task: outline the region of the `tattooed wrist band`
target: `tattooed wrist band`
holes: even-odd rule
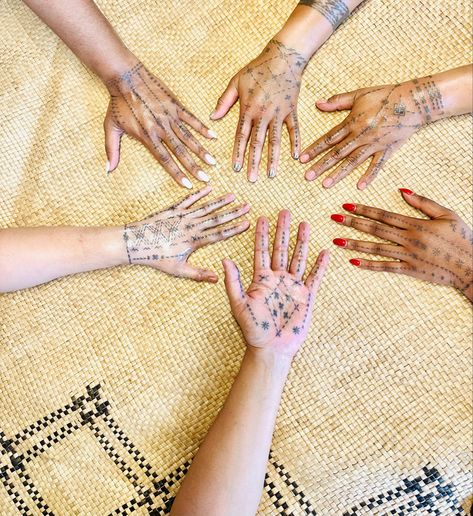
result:
[[[129,264],[133,264],[132,263],[128,241],[129,243],[128,227],[126,223],[124,226],[123,240],[124,239],[126,250]]]
[[[313,8],[316,10],[326,18],[335,30],[349,17],[350,11],[344,0],[301,0],[298,5],[305,5]]]

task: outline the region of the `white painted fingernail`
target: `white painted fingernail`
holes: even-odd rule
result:
[[[276,174],[276,173],[275,169],[271,168],[272,169],[269,169],[268,173],[268,177],[270,178],[274,178]]]
[[[187,178],[186,177],[182,179],[181,184],[185,187],[189,189],[193,189],[191,188],[193,187],[191,181]]]
[[[105,171],[107,175],[110,173],[110,163],[108,159],[106,162],[105,169]]]
[[[217,133],[214,131],[209,129],[208,131],[208,135],[210,138],[217,139],[218,137]]]
[[[209,176],[204,172],[204,171],[200,170],[196,173],[198,179],[205,182],[209,182],[210,180]]]
[[[207,153],[204,157],[205,162],[209,164],[210,165],[216,165],[216,159],[211,155]]]
[[[234,163],[233,165],[233,169],[236,173],[237,172],[241,171],[242,167],[243,166],[239,163]]]

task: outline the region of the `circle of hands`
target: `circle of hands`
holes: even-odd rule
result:
[[[241,328],[247,344],[260,350],[274,352],[292,358],[296,353],[307,335],[311,320],[313,303],[327,267],[329,259],[329,251],[322,251],[315,264],[304,281],[304,277],[308,255],[310,226],[305,221],[299,225],[297,239],[292,258],[289,263],[288,257],[290,237],[290,212],[283,210],[279,214],[271,259],[269,248],[269,224],[266,218],[260,217],[257,222],[255,238],[254,271],[252,283],[246,291],[243,287],[239,270],[233,261],[224,259],[225,283],[233,314]]]
[[[213,201],[198,206],[194,205],[212,191],[211,187],[206,187],[200,191],[190,195],[178,203],[165,210],[150,216],[142,221],[125,225],[124,236],[129,264],[148,265],[175,276],[191,278],[198,281],[216,282],[218,278],[214,271],[194,267],[188,263],[189,256],[196,250],[207,245],[230,238],[248,229],[250,223],[246,220],[231,224],[227,224],[248,213],[250,208],[248,204],[238,205],[219,212],[218,210],[233,203],[235,199],[234,194],[227,194]]]
[[[373,182],[391,155],[417,131],[424,125],[431,122],[433,114],[442,114],[443,106],[442,98],[434,83],[428,79],[416,80],[401,84],[373,87],[336,95],[325,101],[318,101],[317,106],[324,111],[350,110],[350,114],[339,124],[318,139],[302,152],[300,159],[301,163],[307,163],[327,151],[305,174],[305,178],[309,181],[316,179],[329,170],[336,167],[323,181],[323,186],[329,188],[341,181],[364,162],[371,158],[369,166],[359,180],[357,185],[360,190],[364,190]]]
[[[290,136],[293,158],[298,159],[300,151],[300,138],[297,114],[297,101],[300,89],[302,75],[308,60],[298,52],[273,39],[256,59],[251,62],[231,79],[225,91],[218,101],[216,109],[210,117],[215,121],[225,116],[238,99],[240,100],[240,112],[235,139],[232,161],[234,170],[238,172],[243,168],[246,150],[249,144],[248,169],[247,173],[249,181],[254,182],[258,177],[264,144],[268,134],[267,176],[275,177],[279,163],[282,129],[285,123]]]
[[[354,215],[334,214],[331,219],[342,224],[392,243],[371,242],[340,238],[333,240],[336,245],[359,252],[378,255],[391,260],[385,261],[376,261],[361,259],[350,260],[354,266],[375,271],[401,273],[435,283],[453,286],[473,301],[473,238],[471,228],[454,212],[429,199],[416,194],[408,190],[402,189],[403,198],[410,205],[425,214],[430,219],[421,219],[402,215],[377,208],[356,204],[344,204],[342,208]],[[352,216],[360,214],[363,218]]]

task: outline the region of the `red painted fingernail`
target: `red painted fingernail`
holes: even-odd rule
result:
[[[342,247],[346,247],[347,245],[347,241],[345,239],[339,238],[335,238],[333,241],[333,243],[337,246]]]
[[[356,208],[356,206],[355,204],[347,203],[342,205],[343,209],[350,212],[355,212]]]
[[[414,192],[408,189],[404,188],[399,188],[399,191],[407,195],[413,195],[414,193]]]
[[[345,216],[338,214],[332,214],[331,217],[331,219],[339,223],[343,223],[345,220]]]
[[[349,262],[353,265],[357,267],[359,267],[361,265],[361,261],[358,259],[350,259]]]

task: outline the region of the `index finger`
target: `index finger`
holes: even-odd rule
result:
[[[257,221],[255,234],[254,261],[254,267],[255,275],[258,270],[270,268],[269,249],[269,223],[267,217],[259,217]]]

